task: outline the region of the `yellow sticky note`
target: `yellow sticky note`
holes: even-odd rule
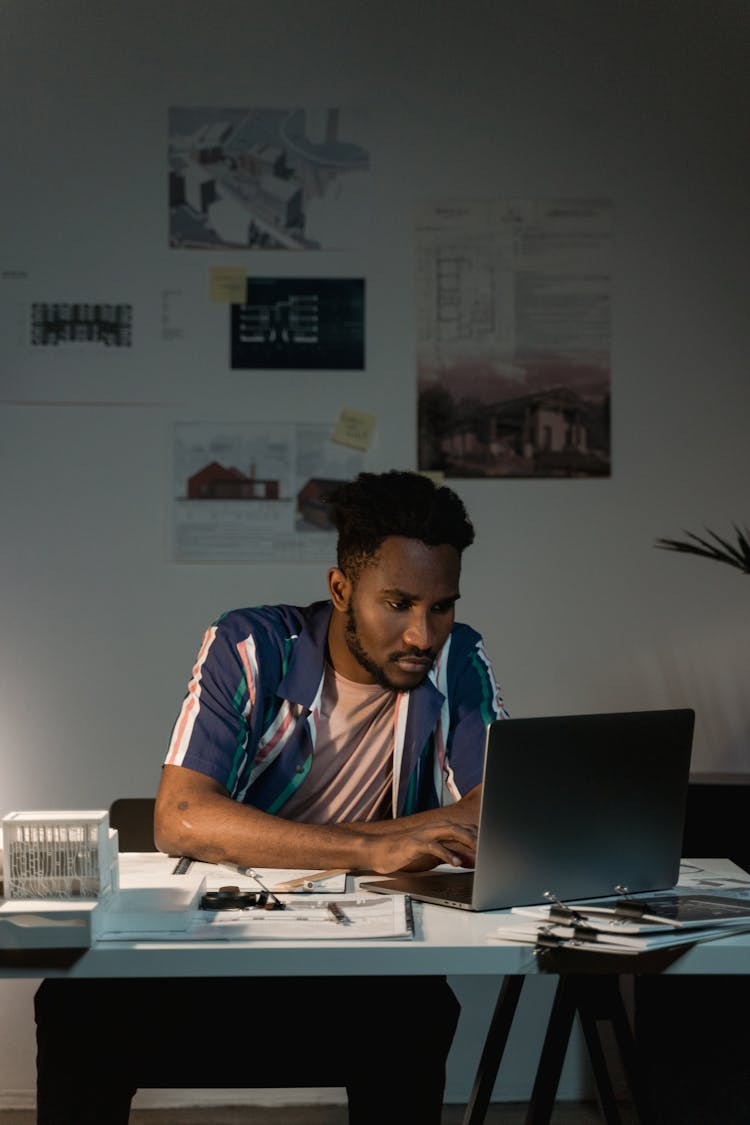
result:
[[[210,271],[210,299],[214,302],[242,304],[246,302],[247,294],[247,278],[245,270],[240,267],[213,267]]]
[[[350,409],[342,409],[331,439],[335,442],[363,451],[369,449],[373,436],[376,424],[376,419],[374,415]]]

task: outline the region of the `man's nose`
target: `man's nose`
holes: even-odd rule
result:
[[[408,647],[424,651],[432,648],[434,639],[433,632],[427,615],[422,613],[416,613],[411,615],[403,635],[404,644]]]

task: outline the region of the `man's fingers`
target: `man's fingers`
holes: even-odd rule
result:
[[[389,872],[397,870],[422,870],[444,863],[459,867],[472,866],[476,842],[476,829],[472,826],[446,820],[440,823],[432,823],[415,830],[404,830],[389,836],[379,836],[375,870]]]
[[[454,845],[459,848],[466,847],[473,851],[475,847],[477,834],[474,828],[467,826],[448,825],[437,830],[433,838],[442,842],[447,846]]]

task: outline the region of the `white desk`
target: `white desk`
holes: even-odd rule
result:
[[[526,1125],[542,1125],[549,1120],[570,1027],[577,1009],[584,1023],[584,1012],[565,991],[566,980],[580,982],[595,972],[601,985],[597,992],[613,1001],[619,974],[640,973],[750,975],[750,933],[639,957],[636,968],[633,958],[600,955],[595,969],[592,962],[564,959],[564,969],[555,969],[552,958],[541,963],[529,947],[487,941],[497,924],[497,912],[478,913],[414,903],[415,936],[410,940],[337,940],[293,941],[286,940],[204,941],[99,941],[66,966],[37,959],[33,965],[10,964],[0,950],[0,977],[66,976],[71,978],[140,977],[189,977],[317,975],[496,975],[502,991],[488,1034],[464,1121],[465,1125],[480,1125],[484,1117],[524,979],[531,974],[551,971],[560,974],[560,1004],[553,1010],[544,1051]],[[606,1120],[620,1120],[606,1112],[608,1076],[597,1072],[596,1045],[586,1035]],[[726,860],[693,860],[707,871],[734,872],[747,880],[747,874]],[[624,1009],[611,1014],[603,1017],[618,1023],[625,1035]],[[624,1054],[629,1044],[619,1044]]]
[[[152,977],[212,976],[355,975],[361,974],[406,975],[422,974],[473,975],[526,975],[544,972],[530,947],[487,941],[497,924],[498,912],[474,913],[457,909],[414,903],[415,936],[410,940],[345,940],[287,941],[278,939],[233,941],[99,941],[66,966],[56,966],[51,955],[47,968],[40,956],[34,966],[4,965],[0,956],[0,977],[39,977],[41,964],[45,975],[84,978],[127,976]],[[690,974],[750,974],[750,933],[680,949],[678,954],[660,959],[659,972]],[[730,872],[749,880],[747,874],[726,859],[691,860],[708,871]],[[638,972],[659,961],[653,954],[639,961]],[[127,854],[120,861],[127,865]]]

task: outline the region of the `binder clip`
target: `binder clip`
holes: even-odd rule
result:
[[[535,955],[539,958],[548,956],[554,949],[577,948],[584,942],[596,941],[596,933],[592,928],[586,925],[577,925],[572,928],[570,935],[561,935],[552,931],[550,925],[543,925],[538,928],[534,950]]]
[[[630,919],[637,919],[642,917],[646,911],[644,905],[631,898],[627,887],[619,884],[614,884],[614,890],[620,897],[614,911],[615,916],[623,920]]]
[[[549,920],[563,923],[569,925],[576,923],[582,925],[586,925],[586,920],[584,916],[569,905],[560,901],[554,893],[546,890],[543,895],[551,904],[549,910]]]
[[[282,910],[286,909],[286,904],[279,899],[265,884],[259,876],[256,870],[248,867],[247,872],[261,888],[263,900],[262,906],[268,910]],[[258,905],[261,905],[259,901]]]
[[[541,925],[537,930],[536,941],[534,947],[534,954],[538,957],[542,957],[551,950],[559,948],[569,944],[569,939],[556,934],[550,930],[548,926]]]
[[[207,891],[200,900],[200,908],[207,910],[248,909],[257,905],[258,895],[254,892],[247,891],[241,892],[237,886],[223,887],[215,891]]]
[[[260,892],[246,891],[241,891],[235,886],[224,886],[215,891],[207,891],[200,900],[200,909],[209,910],[249,909],[260,908],[268,910],[284,909],[285,905],[270,891],[266,889]]]

